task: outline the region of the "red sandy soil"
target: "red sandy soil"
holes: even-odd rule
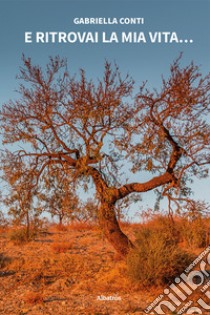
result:
[[[109,243],[104,239],[103,235],[98,229],[83,225],[69,226],[66,230],[59,230],[54,226],[43,232],[39,232],[35,239],[27,243],[16,245],[10,240],[12,228],[0,231],[0,314],[5,315],[84,315],[117,315],[146,314],[142,311],[162,292],[163,288],[143,289],[137,284],[132,282],[127,273],[126,263],[115,252]],[[126,232],[132,238],[131,230],[126,226]]]
[[[0,314],[9,315],[22,315],[26,314],[35,315],[79,315],[86,314],[95,315],[110,314],[114,315],[127,314],[142,314],[142,311],[152,299],[152,294],[148,291],[141,291],[135,283],[134,285],[127,275],[126,263],[118,256],[97,228],[78,227],[69,228],[65,231],[59,231],[55,227],[48,230],[47,233],[40,233],[32,242],[15,245],[10,239],[11,230],[3,231],[0,235]],[[100,295],[101,300],[97,299]]]

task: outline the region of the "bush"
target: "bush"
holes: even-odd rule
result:
[[[182,224],[180,228],[182,239],[187,245],[188,247],[193,248],[201,248],[207,246],[206,241],[207,229],[204,220],[200,217],[190,221],[188,219],[184,218],[182,220]]]
[[[10,240],[16,245],[20,245],[24,243],[28,242],[34,239],[36,235],[35,231],[30,231],[30,234],[28,238],[27,230],[24,228],[16,230],[15,230],[11,232],[10,236]]]
[[[11,258],[6,256],[2,253],[0,253],[0,269],[3,268],[7,267],[12,261],[12,259]]]
[[[174,242],[177,244],[179,242],[180,238],[180,231],[178,226],[177,225],[176,221],[172,221],[172,219],[165,215],[153,215],[150,220],[148,220],[144,225],[143,223],[142,228],[146,228],[146,227],[150,230],[156,231],[157,233],[161,233],[161,234],[164,238]]]
[[[183,251],[178,245],[178,238],[174,237],[174,232],[172,228],[166,227],[167,221],[162,221],[162,225],[153,227],[142,226],[136,237],[136,248],[130,252],[127,258],[128,273],[132,279],[141,283],[141,285],[160,285],[167,284],[172,281],[178,275],[193,261],[194,257],[191,255]]]

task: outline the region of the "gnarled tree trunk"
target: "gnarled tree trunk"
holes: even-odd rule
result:
[[[99,223],[105,236],[119,254],[124,257],[128,254],[130,249],[134,247],[134,246],[127,236],[121,230],[115,214],[114,205],[111,205],[107,203],[102,203],[100,207],[98,212],[99,216]]]
[[[150,180],[144,183],[134,183],[125,185],[120,188],[109,187],[98,170],[94,168],[91,168],[90,173],[91,174],[95,184],[97,193],[100,201],[100,206],[98,212],[99,224],[105,236],[112,245],[120,255],[126,257],[129,252],[131,248],[134,248],[134,246],[127,236],[123,233],[120,227],[116,217],[115,210],[115,203],[119,200],[127,196],[133,192],[145,192],[153,189],[159,186],[173,182],[174,176],[168,171],[161,175],[154,177]],[[175,149],[171,157],[169,164],[176,164],[180,156],[173,156],[177,153]]]
[[[100,202],[100,206],[98,210],[98,214],[99,224],[105,236],[115,249],[121,256],[126,257],[130,249],[134,247],[134,246],[127,236],[123,233],[119,225],[118,221],[116,217],[115,208],[115,202],[119,199],[118,195],[116,199],[116,193],[115,189],[109,187],[98,170],[92,167],[89,170],[95,184],[96,189]]]

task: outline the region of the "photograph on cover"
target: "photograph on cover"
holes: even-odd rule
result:
[[[0,5],[0,141],[0,314],[5,315],[55,315],[108,314],[112,315],[139,314],[208,314],[210,307],[210,199],[209,195],[210,133],[210,36],[210,1],[186,1],[163,0],[133,1],[77,0],[69,1],[1,0]]]

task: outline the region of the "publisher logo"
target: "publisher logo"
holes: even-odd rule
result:
[[[99,295],[101,296],[97,296],[97,300],[100,301],[121,301],[122,299],[121,297],[116,295],[112,296],[111,296]]]

